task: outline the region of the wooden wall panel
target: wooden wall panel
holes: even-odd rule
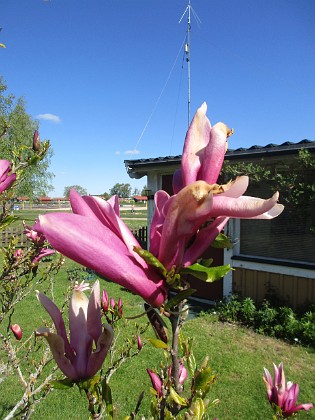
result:
[[[278,295],[294,308],[305,303],[315,303],[315,279],[287,275],[247,269],[243,268],[236,268],[233,272],[233,293],[239,293],[244,297],[250,297],[257,302],[261,302],[269,291],[274,289],[276,297]]]

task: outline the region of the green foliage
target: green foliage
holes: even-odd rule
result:
[[[78,185],[74,185],[70,186],[66,186],[64,189],[64,197],[69,198],[70,193],[71,189],[75,189],[80,195],[84,195],[83,196],[88,194],[86,189]]]
[[[33,150],[33,137],[34,131],[38,129],[38,122],[33,120],[31,116],[27,114],[25,101],[21,98],[16,100],[14,96],[6,93],[7,87],[0,76],[0,127],[1,149],[1,159],[7,159],[14,163],[13,169],[19,173],[19,177],[16,184],[16,196],[26,196],[30,198],[34,198],[42,195],[46,195],[53,190],[51,182],[54,175],[49,171],[50,160],[53,154],[48,141],[43,142],[41,146],[41,152],[34,155]],[[23,168],[23,172],[18,170]]]
[[[242,162],[238,163],[232,163],[227,160],[224,163],[222,170],[222,177],[227,181],[241,175],[248,175],[252,184],[257,184],[261,183],[269,188],[270,192],[279,191],[282,203],[292,208],[293,206],[293,211],[299,214],[303,213],[306,209],[305,203],[311,204],[315,204],[315,187],[314,183],[315,159],[308,150],[302,148],[297,155],[289,162],[281,162],[281,164],[271,165],[263,159],[258,163],[246,163]]]
[[[131,187],[129,183],[116,183],[110,190],[109,192],[111,196],[114,195],[118,195],[119,198],[127,198],[131,196]]]
[[[307,310],[301,311],[295,311],[291,308],[286,306],[271,306],[270,302],[266,300],[260,304],[255,304],[251,298],[240,299],[237,295],[233,295],[229,300],[217,303],[214,310],[221,321],[226,321],[240,324],[251,328],[256,332],[281,339],[293,343],[298,343],[307,346],[315,347],[315,305],[311,305]]]

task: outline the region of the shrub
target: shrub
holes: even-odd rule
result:
[[[212,312],[216,312],[219,319],[224,322],[228,322],[237,323],[253,329],[256,332],[284,340],[293,343],[298,343],[307,346],[315,347],[315,305],[311,305],[306,308],[295,311],[291,308],[287,306],[272,306],[268,300],[264,300],[261,304],[257,304],[249,297],[243,299],[236,295],[232,295],[230,299],[218,302]]]

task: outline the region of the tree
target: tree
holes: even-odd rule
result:
[[[38,130],[38,122],[34,120],[26,111],[26,102],[21,98],[17,99],[11,94],[6,94],[7,87],[0,76],[0,126],[1,148],[1,159],[7,159],[12,161],[16,167],[23,161],[28,161],[33,155],[32,149],[33,143],[33,135],[35,130]],[[26,196],[33,198],[43,195],[47,195],[54,188],[51,184],[54,174],[48,171],[51,157],[53,153],[50,147],[44,158],[33,165],[29,165],[23,173],[23,177],[18,184],[17,192],[17,196]]]
[[[131,196],[131,187],[129,183],[116,183],[110,190],[110,195],[118,195],[118,197],[123,198],[127,198]]]
[[[80,195],[88,195],[87,190],[84,188],[78,185],[71,185],[73,186],[68,186],[64,188],[64,197],[65,197],[69,198],[70,192],[71,189],[75,189]]]

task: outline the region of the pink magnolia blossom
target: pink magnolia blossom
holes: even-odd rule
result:
[[[100,288],[99,281],[96,281],[92,289],[90,298],[88,299],[84,292],[89,288],[86,284],[82,283],[74,288],[70,301],[69,310],[69,318],[70,342],[67,336],[64,322],[61,314],[57,306],[44,294],[37,292],[37,297],[51,317],[54,323],[56,329],[56,333],[51,333],[49,329],[44,327],[40,328],[35,331],[36,335],[45,337],[51,349],[54,358],[61,371],[69,378],[73,380],[77,380],[90,378],[96,374],[101,367],[104,361],[113,339],[113,331],[111,327],[105,324],[102,332],[100,293]]]
[[[196,114],[187,133],[183,152],[181,169],[174,176],[173,184],[175,195],[170,197],[165,191],[158,191],[155,195],[155,201],[156,209],[152,221],[150,236],[150,250],[165,266],[169,270],[173,267],[183,266],[187,267],[195,262],[212,243],[230,218],[261,219],[271,219],[277,216],[282,212],[284,207],[277,203],[279,196],[277,192],[268,200],[243,195],[247,188],[249,180],[247,176],[239,176],[236,180],[225,185],[216,184],[222,165],[227,147],[227,138],[232,132],[223,123],[219,123],[212,127],[206,116],[206,104],[203,104]]]
[[[273,404],[281,409],[282,415],[286,418],[291,416],[298,411],[303,410],[309,410],[314,407],[311,403],[296,405],[299,392],[299,385],[291,382],[286,382],[283,366],[283,362],[277,367],[274,363],[274,381],[272,378],[268,370],[264,367],[264,373],[263,380],[266,387],[268,400],[269,400],[270,404]]]
[[[64,213],[56,213],[39,216],[39,223],[32,228],[37,232],[44,235],[53,248],[77,262],[95,271],[108,279],[117,283],[140,296],[151,305],[158,307],[162,305],[167,296],[167,292],[163,277],[157,272],[155,268],[149,265],[134,251],[134,247],[140,247],[139,243],[119,216],[119,206],[117,197],[113,197],[107,201],[92,196],[81,197],[75,190],[71,190],[70,195],[71,206],[74,214]]]
[[[16,174],[11,172],[11,163],[7,160],[0,160],[0,193],[4,192],[5,190],[9,188],[16,179]]]

